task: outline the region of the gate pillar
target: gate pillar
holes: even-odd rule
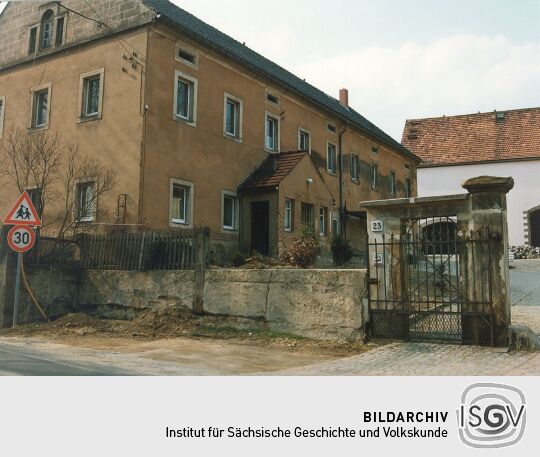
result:
[[[514,182],[512,178],[482,176],[467,180],[462,185],[469,193],[469,211],[467,225],[467,230],[474,232],[480,229],[485,230],[484,235],[486,239],[486,243],[471,243],[471,249],[467,249],[468,266],[474,270],[468,273],[468,278],[486,278],[489,282],[489,291],[485,292],[490,294],[489,299],[492,315],[492,329],[491,342],[496,346],[507,346],[508,329],[511,323],[511,310],[509,284],[508,238],[506,194],[513,188]],[[485,332],[480,331],[483,324],[479,318],[469,318],[463,316],[463,336],[465,340],[477,343],[487,343]],[[468,293],[470,299],[473,292],[477,297],[478,290],[474,291],[475,284],[470,282]],[[471,262],[470,257],[475,255],[475,261]],[[460,230],[465,229],[465,224],[461,224]]]

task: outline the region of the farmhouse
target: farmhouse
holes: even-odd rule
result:
[[[356,252],[365,250],[365,215],[355,210],[361,200],[416,196],[416,169],[420,159],[348,105],[348,91],[344,89],[334,98],[166,0],[67,0],[48,2],[10,2],[0,17],[0,146],[16,130],[31,136],[45,132],[77,145],[81,153],[116,171],[116,186],[105,195],[93,199],[99,184],[92,175],[78,181],[73,190],[74,210],[71,216],[81,230],[125,227],[156,230],[177,230],[204,226],[209,227],[213,257],[226,261],[239,251],[256,251],[277,256],[289,240],[308,229],[318,237],[323,251],[328,252],[332,237],[339,233],[350,239]],[[5,212],[19,191],[10,181],[5,181],[0,194],[0,212]],[[43,221],[50,230],[54,225],[58,204],[51,200],[44,211]],[[39,183],[29,183],[28,189],[39,195]]]

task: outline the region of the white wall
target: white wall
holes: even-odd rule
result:
[[[525,244],[523,212],[540,205],[540,160],[528,161],[452,166],[448,167],[418,168],[418,196],[427,196],[443,195],[467,192],[460,186],[464,181],[470,178],[484,175],[506,177],[512,177],[515,182],[515,187],[508,195],[508,221],[510,244],[515,245]]]

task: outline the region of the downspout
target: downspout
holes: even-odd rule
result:
[[[347,132],[348,128],[348,124],[345,124],[345,126],[339,135],[339,144],[338,159],[339,181],[339,218],[340,222],[339,227],[339,234],[342,236],[346,236],[345,223],[346,216],[345,214],[343,200],[343,189],[344,185],[343,178],[343,160],[342,141],[343,135]]]

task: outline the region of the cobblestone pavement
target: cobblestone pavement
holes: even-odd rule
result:
[[[540,353],[507,352],[505,349],[455,345],[400,342],[385,345],[360,355],[325,363],[273,373],[279,375],[318,375],[345,376],[349,375],[362,376],[378,375],[383,376],[405,375],[424,376],[505,376],[540,375]]]

